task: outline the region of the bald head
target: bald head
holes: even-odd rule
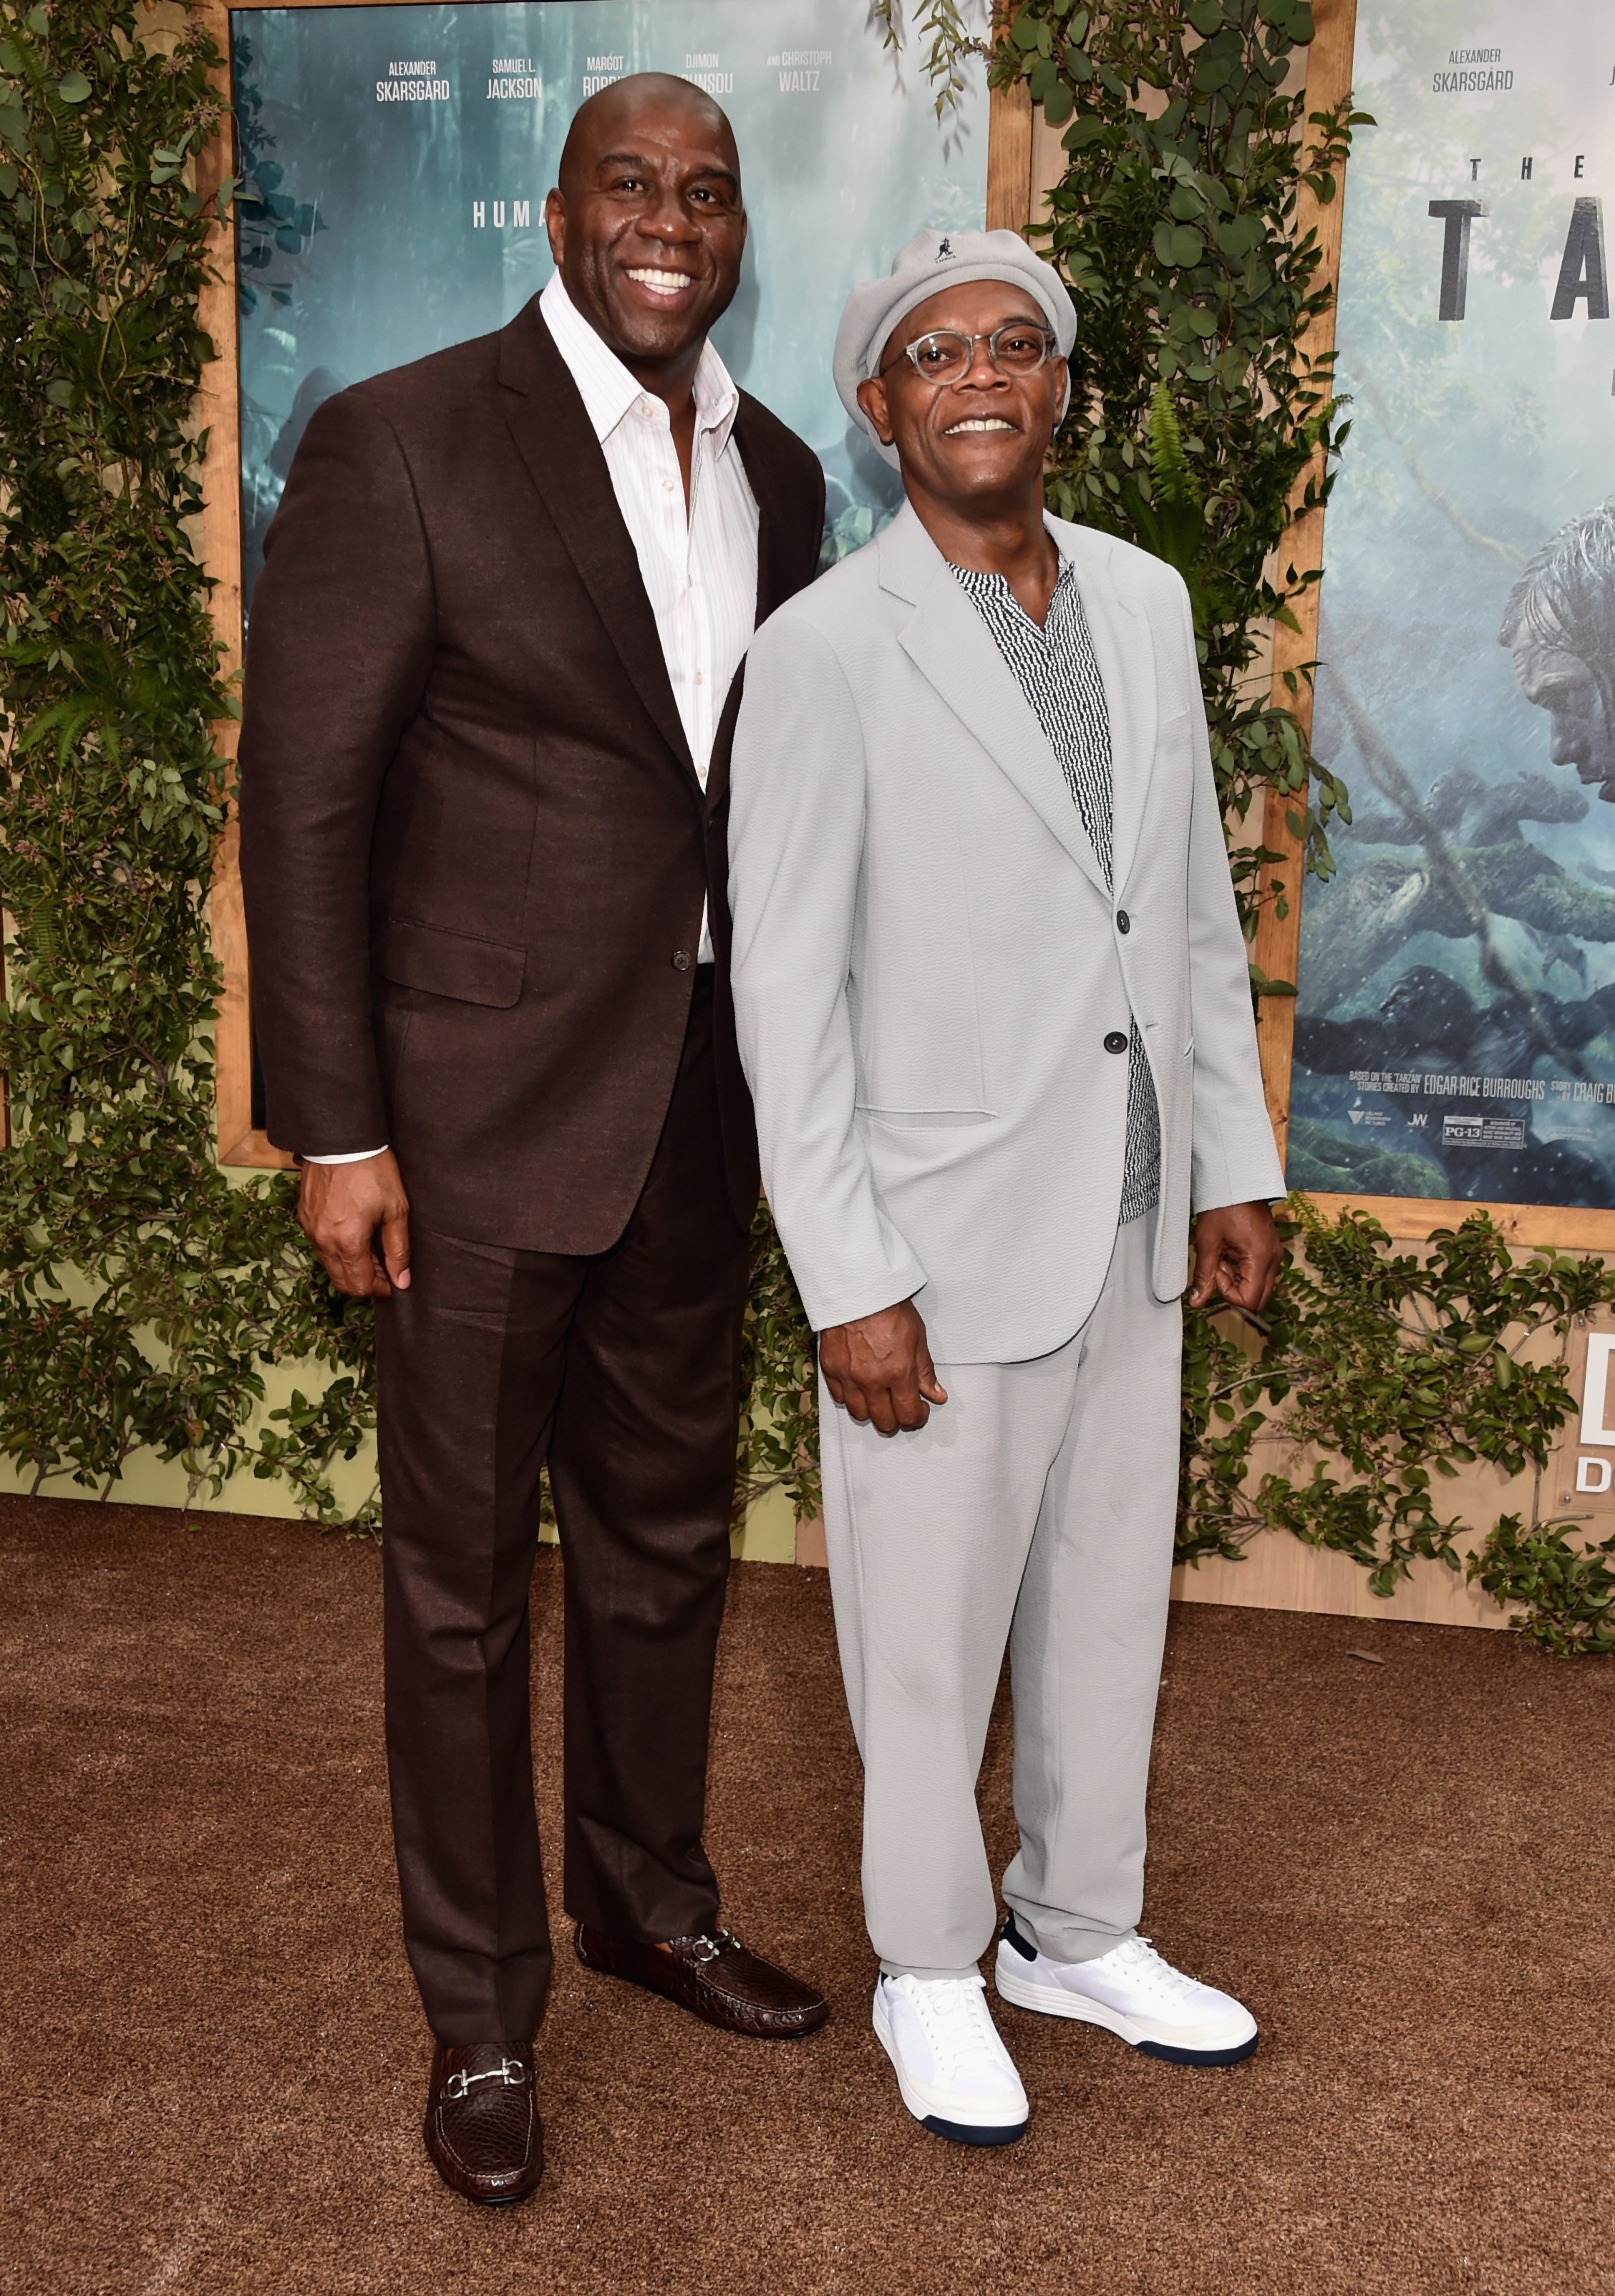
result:
[[[641,73],[616,82],[585,102],[572,122],[545,215],[552,251],[572,303],[642,382],[676,406],[686,401],[707,332],[728,307],[738,285],[747,230],[735,140],[725,113],[700,87],[670,75]]]
[[[693,134],[724,153],[739,193],[740,160],[731,125],[719,105],[694,83],[667,73],[641,73],[617,80],[588,98],[573,116],[561,157],[557,181],[563,198],[576,191],[600,155],[625,140],[632,146],[636,122],[646,115],[665,119],[683,113]]]

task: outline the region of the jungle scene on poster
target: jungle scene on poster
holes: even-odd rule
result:
[[[1307,888],[1303,912],[1288,1173],[1292,1185],[1366,1194],[1615,1206],[1615,348],[1603,202],[1615,186],[1615,13],[1581,0],[1513,0],[1483,9],[1449,0],[1362,0],[1357,18],[1356,98],[1377,124],[1361,129],[1347,175],[1339,311],[1339,382],[1353,419],[1325,534],[1314,745],[1352,791],[1353,823],[1332,836],[1339,873]]]

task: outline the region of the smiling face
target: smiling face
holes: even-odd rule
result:
[[[1526,699],[1550,714],[1550,753],[1555,765],[1573,765],[1585,784],[1603,785],[1605,797],[1615,795],[1615,733],[1600,685],[1586,663],[1554,637],[1521,625],[1510,641],[1515,676]]]
[[[738,284],[747,232],[735,141],[722,111],[693,85],[666,76],[645,74],[620,81],[586,102],[574,119],[562,159],[559,187],[549,195],[545,214],[552,252],[571,300],[618,357],[635,371],[689,358],[731,302]]]
[[[880,374],[859,386],[857,399],[884,442],[896,446],[906,486],[958,513],[984,512],[1040,492],[1043,465],[1067,397],[1067,367],[1056,352],[1030,375],[1004,374],[992,364],[986,341],[976,341],[972,363],[963,378],[939,385],[927,379],[904,354],[908,345],[940,329],[982,337],[1014,322],[1046,334],[1048,320],[1023,288],[991,280],[962,283],[930,297],[900,323],[881,351]]]

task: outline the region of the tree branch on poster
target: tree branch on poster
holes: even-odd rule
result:
[[[1475,873],[1492,858],[1483,848],[1470,856],[1449,843],[1440,823],[1419,796],[1411,779],[1360,705],[1343,675],[1336,671],[1336,697],[1375,786],[1393,803],[1409,830],[1408,842],[1422,849],[1427,859],[1436,909],[1428,925],[1439,932],[1455,922],[1464,936],[1475,939],[1479,972],[1519,1012],[1535,1046],[1571,1076],[1586,1078],[1591,1073],[1575,1048],[1555,1033],[1546,1008],[1548,1000],[1523,979],[1509,959],[1493,926],[1497,900],[1509,901],[1509,890],[1494,881],[1481,889]],[[1532,849],[1537,865],[1532,885],[1539,888],[1543,878],[1560,880],[1567,892],[1585,897],[1586,892],[1549,858]],[[1516,914],[1524,905],[1516,899],[1512,906]],[[1600,901],[1595,893],[1586,906]]]
[[[1406,468],[1424,497],[1463,538],[1516,573],[1524,566],[1528,554],[1523,549],[1479,530],[1446,493],[1428,474],[1414,442],[1398,436],[1387,400],[1372,374],[1358,380],[1356,393],[1395,440]]]
[[[293,288],[283,261],[304,252],[317,233],[326,228],[315,203],[300,201],[287,189],[284,166],[271,157],[276,141],[263,124],[263,100],[258,87],[245,77],[256,62],[250,44],[243,37],[236,42],[234,61],[240,69],[234,107],[242,177],[234,189],[233,212],[238,238],[237,264],[242,311],[253,310],[260,294],[266,294],[276,307],[286,309],[293,301]]]

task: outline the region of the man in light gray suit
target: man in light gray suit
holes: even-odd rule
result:
[[[1018,1853],[1005,1874],[996,1990],[1020,2007],[1099,2024],[1152,2055],[1226,2065],[1255,2048],[1257,2024],[1239,2002],[1176,1971],[1140,1936],[1149,1751],[1168,1602],[1178,1447],[1181,1313],[1194,1205],[1193,1303],[1267,1304],[1280,1255],[1269,1203],[1284,1187],[1262,1095],[1248,980],[1209,750],[1188,599],[1175,571],[1122,541],[1045,516],[1040,473],[1067,399],[1076,315],[1062,282],[1012,233],[927,233],[904,248],[889,277],[854,290],[836,343],[841,398],[901,471],[908,502],[887,530],[775,614],[752,644],[734,753],[731,841],[734,1003],[772,1207],[819,1342],[825,1520],[840,1659],[866,1775],[863,1885],[880,1967],[873,2018],[910,2112],[940,2135],[977,2144],[1009,2142],[1027,2126],[1026,2094],[988,2012],[979,1966],[997,1917],[973,1794],[1004,1647],[1012,1648]]]

